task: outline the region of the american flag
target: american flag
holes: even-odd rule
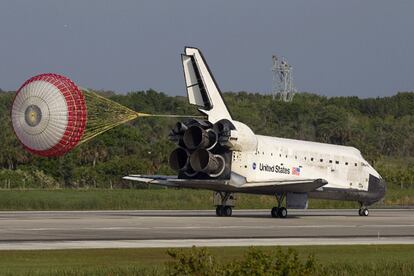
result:
[[[292,167],[292,174],[295,175],[300,176],[300,168],[298,167]]]

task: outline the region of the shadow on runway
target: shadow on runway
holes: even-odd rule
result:
[[[248,218],[252,219],[256,218],[261,219],[269,219],[273,220],[282,218],[275,218],[271,217],[270,212],[267,214],[263,213],[251,214],[243,214],[233,213],[233,215],[229,217],[224,216],[220,217],[216,215],[213,211],[208,213],[204,211],[201,213],[182,214],[176,213],[140,213],[138,214],[134,213],[124,214],[122,213],[112,214],[113,216],[132,217],[176,217],[189,218],[193,217],[194,218],[198,218],[202,217],[230,219],[235,218]],[[293,215],[288,215],[285,219],[297,219],[303,217],[303,215],[291,214]]]

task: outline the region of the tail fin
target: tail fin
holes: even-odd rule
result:
[[[213,123],[214,123],[222,119],[232,120],[231,115],[223,99],[222,95],[210,70],[201,52],[197,48],[187,47],[185,49],[185,54],[182,54],[182,61],[189,102],[190,104],[198,106],[200,111],[208,115],[208,120]]]

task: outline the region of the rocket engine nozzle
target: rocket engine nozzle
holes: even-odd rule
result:
[[[186,130],[183,137],[183,141],[186,147],[191,150],[198,149],[207,149],[207,150],[211,149],[217,144],[218,138],[217,133],[212,129],[210,129],[206,130],[199,126],[195,125],[193,125]]]
[[[215,155],[205,149],[198,149],[191,154],[190,159],[190,164],[193,169],[198,172],[203,172],[209,174],[210,177],[216,177],[222,174],[225,168],[225,162],[224,158],[220,155]]]
[[[185,124],[181,122],[177,122],[174,128],[173,127],[173,132],[177,134],[183,134],[188,128]]]
[[[169,158],[169,163],[171,168],[176,171],[183,171],[187,169],[189,165],[189,154],[187,150],[183,148],[179,147],[172,151]]]
[[[177,122],[173,129],[171,131],[169,135],[169,140],[177,144],[182,147],[184,147],[183,136],[185,132],[188,128],[187,125],[181,122]]]

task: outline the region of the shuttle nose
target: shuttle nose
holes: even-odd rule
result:
[[[370,175],[369,178],[369,185],[368,190],[371,194],[373,199],[374,199],[374,202],[378,201],[384,197],[386,192],[386,182],[384,179],[375,177],[376,176]]]
[[[378,184],[379,184],[380,195],[382,199],[385,195],[386,191],[386,181],[384,179],[380,179]]]

